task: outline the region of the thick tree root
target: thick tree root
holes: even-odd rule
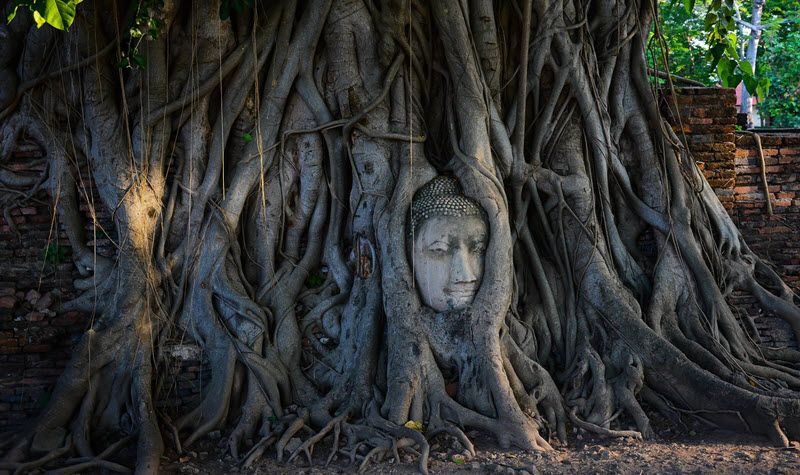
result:
[[[568,425],[607,436],[651,439],[653,431],[639,400],[646,399],[673,419],[684,413],[724,427],[763,433],[779,445],[800,434],[800,351],[759,346],[756,325],[738,320],[724,299],[734,289],[750,292],[767,312],[785,319],[800,336],[798,297],[748,248],[683,145],[662,118],[648,80],[645,47],[654,5],[633,0],[605,4],[598,15],[587,2],[453,2],[320,0],[256,3],[223,22],[218,13],[230,2],[164,2],[144,10],[126,2],[82,2],[74,27],[64,34],[22,22],[0,27],[25,45],[0,58],[0,70],[21,75],[13,106],[0,113],[0,161],[8,160],[21,136],[35,139],[47,153],[45,172],[35,178],[0,168],[0,209],[45,188],[53,197],[80,276],[74,286],[83,293],[63,306],[96,314],[35,428],[6,452],[2,468],[19,472],[59,465],[64,473],[98,470],[127,471],[113,456],[136,440],[136,472],[156,473],[164,449],[162,429],[180,453],[210,432],[229,429],[228,450],[243,467],[253,466],[272,448],[280,460],[315,462],[314,447],[332,441],[326,464],[342,454],[361,471],[384,459],[410,453],[426,473],[432,438],[453,437],[470,457],[476,450],[464,431],[472,428],[490,433],[502,446],[534,451],[552,450],[550,437],[566,444]],[[479,289],[467,308],[436,313],[421,302],[408,220],[415,192],[437,175],[454,176],[465,194],[484,210],[488,234]],[[173,336],[199,345],[213,374],[200,405],[173,421],[155,411],[162,347]],[[140,31],[141,68],[119,68],[123,42],[105,33],[132,32],[125,10],[147,16],[148,32]],[[113,222],[114,258],[99,258],[84,230],[101,228],[95,216],[104,210]],[[35,436],[63,434],[63,445],[42,456],[30,453]],[[96,440],[101,433],[117,434],[118,441],[100,451]],[[656,256],[640,248],[645,241],[654,245]],[[636,431],[620,425],[632,418]]]

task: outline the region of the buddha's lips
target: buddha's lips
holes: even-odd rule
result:
[[[463,286],[465,287],[448,288],[444,289],[445,294],[453,297],[460,298],[471,297],[475,295],[477,291],[477,286]]]

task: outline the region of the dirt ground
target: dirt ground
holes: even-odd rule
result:
[[[512,449],[503,451],[485,435],[473,432],[469,434],[475,444],[477,455],[473,458],[464,458],[453,441],[443,440],[432,445],[429,474],[494,473],[514,475],[557,474],[693,474],[698,473],[729,474],[800,474],[800,443],[794,442],[790,448],[774,448],[763,438],[724,431],[696,428],[685,428],[681,430],[662,428],[655,440],[642,442],[637,440],[597,438],[584,433],[572,434],[569,446],[557,446],[551,453],[531,453]],[[299,457],[291,463],[277,462],[274,450],[266,453],[264,458],[254,467],[240,469],[231,457],[224,454],[224,437],[216,442],[206,442],[180,458],[174,455],[162,467],[166,473],[181,474],[213,473],[226,474],[313,474],[326,475],[358,472],[358,463],[350,464],[347,456],[338,455],[328,467],[323,466],[330,450],[330,444],[318,446],[314,454],[314,466],[309,467],[307,459]],[[363,473],[374,474],[418,474],[416,458],[409,454],[401,454],[399,462],[392,457],[377,463],[370,463]]]

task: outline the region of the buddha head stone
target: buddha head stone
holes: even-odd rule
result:
[[[483,210],[477,202],[463,195],[455,178],[438,175],[418,190],[412,203],[409,227],[414,274],[418,291],[424,304],[439,312],[462,309],[471,304],[479,288],[484,268],[484,256],[489,237],[488,228]]]

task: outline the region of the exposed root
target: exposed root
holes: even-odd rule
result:
[[[304,411],[303,413],[299,414],[297,418],[293,421],[283,433],[278,441],[277,440],[276,446],[277,458],[279,462],[283,459],[284,448],[292,437],[306,427],[306,423],[308,419],[308,412]]]
[[[339,435],[341,431],[341,423],[345,422],[348,414],[344,413],[333,418],[321,429],[311,437],[305,440],[290,456],[287,460],[287,463],[291,463],[298,454],[305,453],[308,460],[309,466],[313,465],[312,457],[314,448],[317,443],[322,440],[333,430],[334,436],[332,453],[328,458],[326,465],[330,462],[337,449]]]
[[[106,459],[134,440],[133,436],[128,436],[116,442],[108,447],[95,457],[83,457],[75,459],[70,459],[65,462],[66,466],[57,470],[50,472],[54,474],[65,475],[84,471],[95,468],[105,469],[111,471],[121,473],[130,473],[133,471],[124,466]]]
[[[596,17],[573,2],[460,2],[324,0],[274,2],[233,12],[234,22],[219,19],[221,1],[164,3],[147,10],[157,28],[139,38],[145,65],[127,70],[106,56],[119,41],[104,34],[128,29],[114,2],[83,2],[74,28],[64,34],[47,29],[17,32],[26,45],[0,65],[24,75],[0,135],[0,161],[8,160],[21,137],[30,136],[47,152],[45,174],[35,177],[0,169],[1,193],[17,204],[44,188],[52,195],[80,277],[74,285],[82,294],[61,308],[93,311],[94,318],[37,426],[9,450],[1,468],[21,472],[64,462],[59,474],[91,470],[128,471],[110,456],[136,439],[138,472],[157,472],[163,447],[162,428],[179,453],[212,431],[232,427],[227,449],[246,468],[274,447],[279,461],[304,455],[312,465],[315,446],[332,438],[327,464],[342,453],[362,470],[389,457],[413,453],[425,474],[433,437],[452,436],[470,456],[476,454],[465,428],[487,431],[502,445],[537,451],[551,450],[545,430],[567,443],[566,423],[604,436],[650,438],[654,433],[638,399],[648,400],[669,415],[688,414],[725,427],[762,433],[783,446],[800,434],[800,352],[759,346],[752,321],[742,326],[724,301],[732,289],[748,290],[766,311],[786,319],[800,337],[798,297],[749,249],[682,144],[661,117],[647,77],[646,43],[654,4],[621,0]],[[414,193],[437,174],[451,175],[485,213],[488,235],[477,293],[466,307],[436,313],[421,300],[407,222]],[[154,410],[161,346],[175,335],[200,346],[213,374],[201,404],[174,422]],[[89,245],[83,208],[113,220],[114,258],[101,258]],[[67,432],[65,446],[27,463],[35,435]],[[117,433],[121,439],[95,456],[93,435]],[[645,231],[659,252],[654,257],[639,249]],[[633,419],[638,430],[616,430],[623,414]],[[14,218],[4,200],[0,205],[11,230]],[[311,433],[287,455],[287,445]]]
[[[576,426],[599,435],[611,437],[627,437],[639,440],[643,440],[642,432],[627,430],[614,430],[605,428],[590,422],[584,421],[577,416],[577,410],[575,408],[569,411],[570,419],[573,423]]]
[[[72,437],[68,435],[63,446],[53,450],[39,458],[30,462],[16,463],[0,462],[0,469],[9,470],[13,470],[13,475],[19,475],[41,467],[50,462],[58,459],[68,453],[73,448]]]

